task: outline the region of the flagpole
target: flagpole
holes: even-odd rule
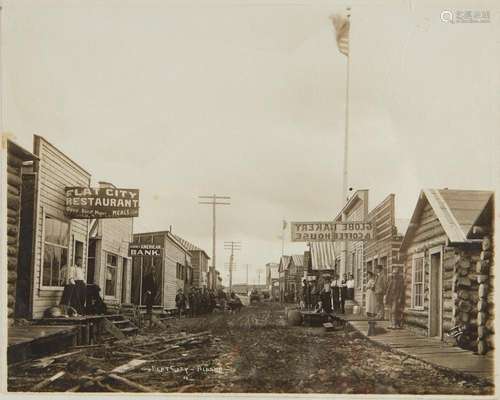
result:
[[[349,50],[346,55],[347,56],[346,79],[346,91],[345,114],[345,125],[344,148],[344,155],[343,178],[343,197],[341,205],[342,207],[347,200],[348,190],[348,164],[349,132],[349,88],[350,78],[349,74],[350,68],[350,44],[349,46]],[[347,8],[347,17],[350,24],[350,8]]]
[[[285,232],[286,228],[285,224],[285,220],[283,217],[283,221],[282,226],[283,227],[282,232],[282,257],[284,254],[284,250],[285,236]]]

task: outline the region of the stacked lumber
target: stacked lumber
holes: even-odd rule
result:
[[[75,346],[74,350],[68,353],[47,356],[37,360],[22,363],[9,371],[9,380],[16,382],[19,386],[8,388],[14,391],[22,391],[111,392],[136,392],[151,393],[167,391],[185,385],[185,377],[190,374],[196,374],[198,369],[205,365],[211,365],[219,355],[218,347],[220,339],[215,337],[207,330],[196,333],[161,333],[156,335],[144,334],[109,342],[85,346]],[[174,373],[170,374],[158,373],[162,368],[180,366],[188,368],[184,374]]]
[[[478,284],[477,319],[477,331],[478,335],[477,344],[477,352],[482,355],[486,354],[489,350],[494,348],[494,318],[493,271],[494,269],[492,265],[493,261],[493,248],[490,236],[484,236],[482,243],[482,250],[479,259],[476,264],[477,280]]]

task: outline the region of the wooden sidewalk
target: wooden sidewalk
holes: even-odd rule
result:
[[[394,351],[420,360],[428,363],[436,367],[476,376],[494,382],[494,356],[492,352],[482,356],[436,339],[418,335],[415,333],[406,329],[396,330],[385,329],[390,325],[388,321],[377,321],[376,327],[376,335],[372,336],[367,336],[368,328],[368,320],[350,320],[346,319],[350,326],[373,342],[382,346],[389,348]]]
[[[8,364],[24,361],[33,357],[46,355],[77,344],[78,326],[72,325],[63,325],[59,326],[55,325],[48,326],[42,325],[27,325],[25,326],[14,326],[8,327],[8,343],[7,354]]]

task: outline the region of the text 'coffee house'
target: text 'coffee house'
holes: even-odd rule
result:
[[[373,239],[373,225],[368,222],[357,221],[353,222],[342,223],[324,222],[291,222],[291,240],[294,242],[331,241],[341,241],[350,240],[361,241]]]

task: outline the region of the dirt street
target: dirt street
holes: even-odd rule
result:
[[[400,356],[377,346],[353,332],[325,332],[323,328],[291,327],[286,325],[284,307],[276,304],[261,304],[256,306],[245,307],[239,314],[215,314],[205,317],[171,320],[166,329],[156,328],[144,331],[136,337],[128,339],[120,346],[91,348],[63,364],[50,365],[36,375],[25,367],[9,370],[9,390],[24,391],[43,378],[54,374],[63,367],[68,371],[66,376],[45,387],[43,391],[66,391],[81,383],[81,377],[96,375],[96,370],[107,371],[132,359],[148,358],[150,362],[124,375],[129,380],[145,386],[151,391],[172,392],[230,392],[327,393],[492,394],[493,387],[475,378],[467,378],[444,372],[417,360]],[[138,391],[120,381],[108,379],[93,385],[81,385],[75,391]],[[167,338],[199,333],[200,337],[184,341],[159,355],[145,352],[148,347]]]

